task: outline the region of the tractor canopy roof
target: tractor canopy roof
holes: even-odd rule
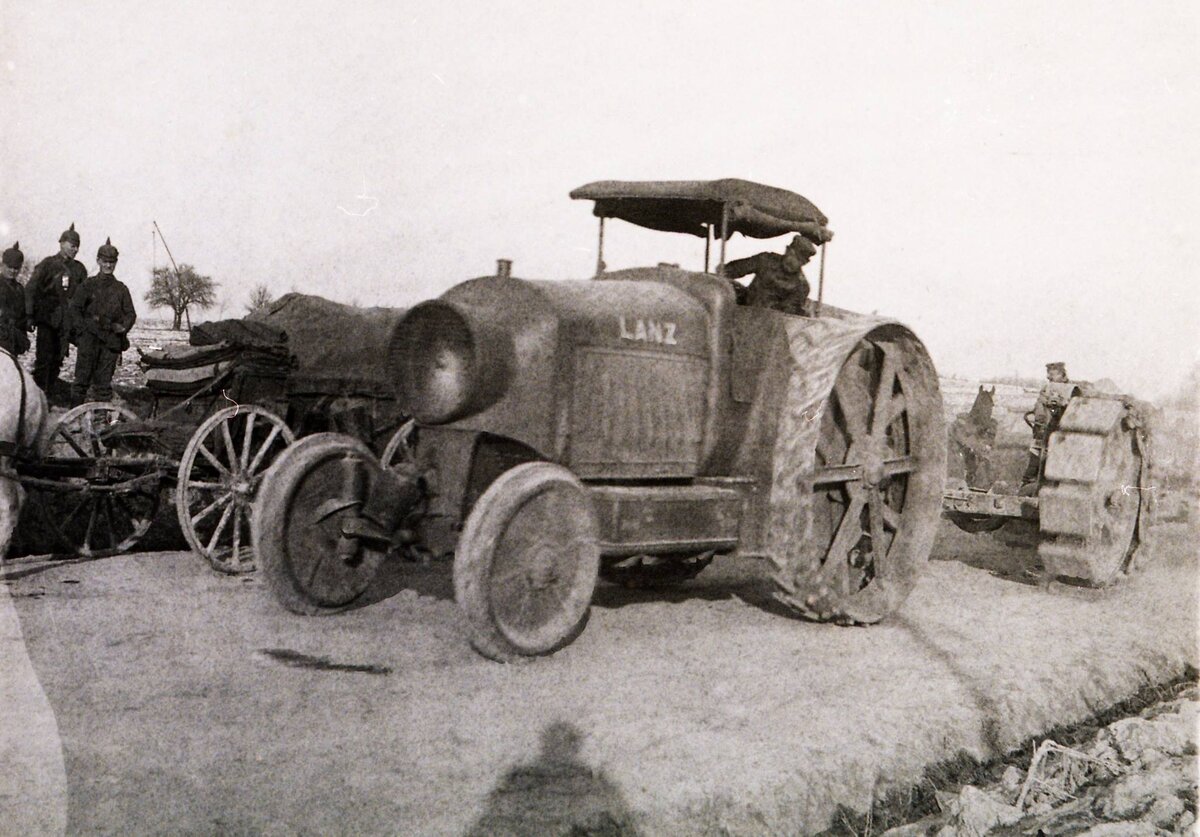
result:
[[[766,239],[790,233],[799,233],[817,244],[830,240],[833,234],[826,226],[828,219],[816,206],[801,195],[782,189],[739,179],[730,178],[710,181],[596,181],[570,191],[570,198],[594,200],[594,215],[603,218],[618,218],[640,226],[661,231],[686,233],[706,238],[710,226],[716,237],[720,238],[723,212],[728,209],[728,236],[738,233],[751,238]]]

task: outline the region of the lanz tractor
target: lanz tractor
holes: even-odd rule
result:
[[[1020,471],[1034,427],[1032,410],[1016,405],[1024,420],[1015,434],[998,425],[993,415],[1007,412],[995,406],[995,388],[980,388],[971,409],[952,422],[949,435],[951,452],[963,462],[962,482],[947,485],[943,500],[945,516],[960,528],[971,533],[991,532],[1011,546],[1036,546],[1044,582],[1058,578],[1070,583],[1104,588],[1131,571],[1148,545],[1153,502],[1148,430],[1148,406],[1127,396],[1102,392],[1087,381],[1044,383],[1041,396],[1049,413],[1035,479],[1021,484]]]
[[[395,327],[388,352],[400,403],[416,420],[408,456],[387,469],[360,443],[344,435],[320,434],[303,439],[283,453],[263,483],[251,525],[260,564],[272,591],[289,610],[316,615],[352,607],[367,591],[382,560],[415,547],[434,555],[454,554],[454,587],[475,649],[496,661],[548,654],[570,643],[583,629],[598,576],[623,583],[676,580],[696,574],[715,556],[739,554],[771,559],[780,600],[804,618],[845,623],[875,623],[896,610],[910,593],[928,556],[939,520],[946,452],[941,395],[932,362],[917,336],[898,322],[850,313],[809,299],[803,317],[738,304],[733,281],[723,277],[726,243],[735,232],[758,240],[800,234],[819,247],[831,238],[824,214],[798,194],[740,180],[704,182],[598,182],[576,189],[570,196],[594,201],[603,251],[605,220],[618,219],[655,230],[696,235],[706,241],[703,272],[668,265],[608,271],[600,255],[596,276],[579,282],[515,279],[503,260],[496,275],[469,280],[411,309]],[[708,269],[713,242],[721,248],[715,272]]]

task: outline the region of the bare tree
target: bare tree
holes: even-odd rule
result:
[[[248,314],[252,314],[269,306],[274,300],[272,293],[267,285],[260,283],[253,288],[250,295],[248,304],[245,306]]]
[[[173,312],[173,330],[182,329],[182,320],[186,317],[189,330],[191,326],[190,317],[190,309],[202,310],[210,307],[216,302],[216,291],[217,283],[211,277],[198,274],[192,265],[182,264],[177,274],[168,267],[158,267],[153,270],[152,285],[145,295],[145,300],[153,307],[170,308]]]

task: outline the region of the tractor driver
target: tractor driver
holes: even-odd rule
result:
[[[1032,418],[1033,441],[1030,447],[1026,469],[1022,479],[1022,486],[1035,484],[1039,477],[1042,457],[1045,449],[1048,430],[1052,423],[1056,423],[1066,406],[1062,401],[1059,393],[1050,384],[1069,383],[1065,364],[1061,362],[1046,363],[1047,384],[1043,384],[1034,407],[1030,414]]]
[[[731,280],[753,273],[754,277],[746,293],[746,305],[770,308],[790,314],[802,316],[806,314],[804,306],[810,290],[810,286],[801,269],[816,252],[816,247],[801,235],[795,235],[782,255],[766,251],[749,257],[728,262],[725,266],[725,276]]]

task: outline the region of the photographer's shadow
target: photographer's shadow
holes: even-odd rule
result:
[[[540,751],[531,762],[516,765],[503,776],[488,796],[484,812],[466,834],[472,837],[500,835],[637,835],[632,815],[618,786],[601,771],[592,769],[579,758],[583,735],[574,725],[560,720],[547,726],[541,734]]]

